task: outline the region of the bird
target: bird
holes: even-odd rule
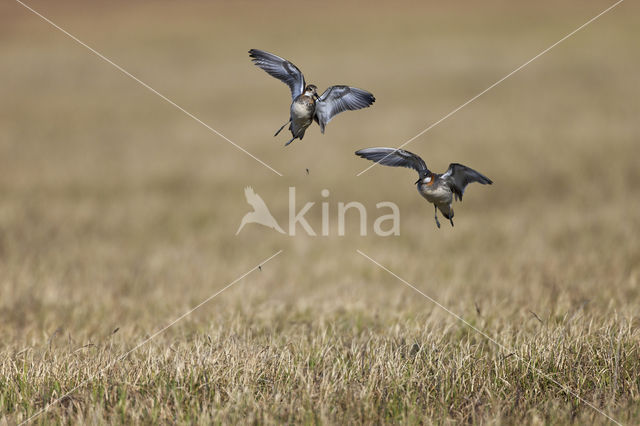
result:
[[[257,223],[276,230],[284,235],[285,232],[279,225],[269,210],[262,198],[254,191],[252,187],[245,187],[245,196],[247,203],[253,207],[254,211],[248,213],[242,218],[241,223],[236,233],[237,236],[246,223]]]
[[[461,201],[467,185],[474,182],[491,185],[493,181],[480,173],[468,167],[458,163],[451,163],[446,171],[441,174],[431,172],[421,157],[406,150],[386,147],[375,147],[358,150],[354,153],[361,157],[386,166],[411,168],[419,172],[419,179],[415,182],[418,192],[428,201],[434,205],[436,226],[440,229],[440,223],[438,219],[438,209],[450,222],[452,227],[454,214],[452,203],[454,199]]]
[[[320,126],[320,130],[324,134],[325,128],[334,116],[346,110],[356,110],[368,107],[376,101],[372,93],[361,89],[344,85],[335,85],[328,88],[319,96],[317,92],[317,86],[310,84],[306,84],[302,72],[291,62],[271,53],[256,49],[250,49],[249,54],[255,64],[272,76],[282,81],[290,87],[292,98],[289,120],[275,133],[274,137],[278,135],[288,123],[292,138],[284,145],[287,146],[296,139],[302,140],[307,129],[314,120]]]

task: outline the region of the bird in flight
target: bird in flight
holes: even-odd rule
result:
[[[415,154],[405,150],[385,147],[363,149],[355,152],[356,155],[383,165],[395,167],[405,167],[415,169],[419,174],[419,179],[415,182],[418,192],[428,201],[434,205],[436,226],[440,229],[440,224],[437,213],[439,209],[445,218],[449,220],[452,226],[454,213],[452,206],[454,198],[461,201],[464,192],[467,185],[473,182],[478,182],[482,184],[493,184],[491,180],[477,171],[458,163],[451,163],[445,173],[441,174],[431,172],[422,158]]]
[[[241,223],[236,233],[237,236],[246,223],[257,223],[275,230],[283,234],[285,233],[270,212],[263,199],[254,191],[252,187],[245,187],[245,197],[248,204],[253,207],[254,210],[245,214],[241,221]]]
[[[375,97],[370,92],[357,88],[344,85],[337,85],[329,87],[319,96],[315,85],[311,84],[307,85],[301,71],[292,63],[276,55],[257,49],[250,49],[249,54],[255,64],[272,76],[282,81],[289,86],[292,96],[292,102],[290,108],[290,119],[273,136],[277,136],[288,123],[292,137],[284,146],[288,145],[294,140],[303,138],[306,130],[314,120],[319,124],[322,133],[324,134],[325,127],[334,116],[346,110],[356,110],[368,107],[375,102]]]

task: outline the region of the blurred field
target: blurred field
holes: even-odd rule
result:
[[[19,423],[84,380],[93,379],[36,420],[45,423],[249,423],[607,423],[607,419],[536,372],[538,368],[623,424],[640,423],[640,286],[639,49],[638,5],[628,1],[405,148],[422,155],[433,170],[443,171],[452,160],[474,167],[494,180],[492,187],[469,186],[463,204],[455,204],[456,228],[435,229],[432,207],[416,193],[414,171],[377,167],[355,178],[369,163],[352,155],[359,147],[399,145],[611,4],[602,1],[525,4],[506,2],[320,4],[231,2],[110,2],[106,4],[32,1],[30,5],[283,173],[280,178],[13,2],[0,5],[0,424]],[[291,59],[320,90],[331,84],[351,84],[371,90],[378,99],[371,109],[339,115],[322,136],[315,124],[301,141],[283,149],[287,137],[271,135],[287,119],[289,95],[285,86],[250,64],[247,49],[262,48]],[[282,225],[287,222],[287,187],[296,186],[299,203],[324,201],[319,191],[329,188],[332,213],[331,237],[284,236],[254,224],[233,235],[247,210],[242,188],[251,185],[265,200]],[[376,217],[376,202],[395,201],[401,209],[401,237],[359,237],[356,216],[349,219],[346,238],[335,235],[336,203],[361,200]],[[283,253],[97,377],[91,378],[116,358],[280,249]],[[363,251],[519,355],[506,353],[355,252]],[[321,211],[317,205],[308,218],[318,231]]]

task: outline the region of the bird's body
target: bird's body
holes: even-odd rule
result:
[[[429,202],[435,205],[447,219],[451,219],[453,216],[453,211],[451,207],[453,199],[453,193],[445,181],[439,178],[440,174],[432,174],[429,181],[425,183],[425,179],[421,179],[417,184],[418,192]]]
[[[317,87],[312,84],[306,85],[302,72],[292,63],[276,55],[257,49],[250,49],[249,54],[255,64],[272,76],[282,81],[290,87],[292,98],[289,120],[276,132],[275,137],[288,123],[292,138],[284,145],[288,145],[294,140],[303,138],[307,128],[315,121],[319,124],[322,133],[324,133],[325,127],[334,116],[346,110],[355,110],[368,107],[375,102],[375,97],[367,91],[353,87],[342,85],[331,86],[321,95],[317,95]]]
[[[452,206],[454,199],[461,201],[465,188],[469,183],[476,182],[483,184],[493,184],[491,180],[473,169],[457,163],[451,163],[445,173],[441,174],[431,172],[424,161],[417,155],[405,150],[381,147],[363,149],[356,152],[356,155],[388,166],[414,168],[419,174],[419,179],[415,182],[418,192],[429,202],[434,204],[436,225],[441,227],[436,214],[438,209],[449,220],[452,226],[454,213]]]
[[[295,139],[296,138],[302,139],[307,128],[310,126],[313,121],[316,105],[315,99],[311,96],[304,93],[298,96],[292,103],[290,109],[290,130]]]

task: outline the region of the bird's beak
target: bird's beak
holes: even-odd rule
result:
[[[314,96],[316,100],[319,100],[320,96],[316,93],[315,92],[313,96]]]
[[[418,184],[421,180],[422,179],[418,179],[414,184]]]

